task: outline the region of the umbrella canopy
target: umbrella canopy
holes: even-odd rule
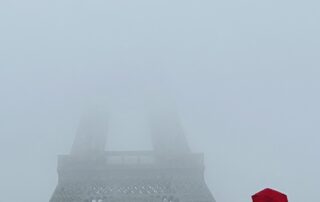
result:
[[[253,202],[288,202],[288,199],[286,195],[282,193],[272,189],[268,188],[259,192],[252,196],[252,198]]]

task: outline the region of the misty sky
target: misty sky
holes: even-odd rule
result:
[[[25,202],[41,202],[48,201],[57,183],[56,154],[69,154],[82,112],[89,106],[98,104],[108,109],[109,125],[108,150],[151,149],[150,137],[146,128],[145,103],[150,97],[160,101],[169,97],[173,98],[192,151],[205,152],[207,182],[217,202],[249,202],[251,195],[265,187],[275,188],[288,194],[290,202],[319,202],[320,173],[320,136],[319,116],[320,112],[320,36],[320,3],[315,0],[274,0],[262,1],[252,0],[200,1],[138,0],[0,0],[0,172],[0,201]]]

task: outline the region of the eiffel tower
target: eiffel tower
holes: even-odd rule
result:
[[[168,118],[156,118],[151,122],[153,147],[153,151],[105,151],[106,139],[106,129],[104,121],[90,117],[81,122],[70,155],[58,155],[58,184],[49,202],[215,202],[213,197],[205,182],[204,175],[204,160],[202,153],[192,153],[190,150],[182,130],[177,121],[173,121]]]

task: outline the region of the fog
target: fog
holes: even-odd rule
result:
[[[64,0],[44,1],[0,0],[0,156],[1,160],[0,185],[1,201],[26,202],[48,202],[57,184],[57,155],[70,153],[83,114],[94,106],[99,106],[106,115],[108,124],[106,150],[148,150],[153,148],[149,127],[156,119],[150,120],[150,115],[168,111],[167,116],[178,122],[177,132],[184,134],[192,151],[205,153],[206,181],[217,202],[239,202],[251,201],[250,196],[265,187],[275,188],[287,194],[290,202],[317,202],[320,183],[319,143],[320,85],[320,25],[319,2],[311,0],[301,1],[252,1],[216,1],[202,0],[198,1],[96,0]],[[149,106],[157,106],[153,112]]]

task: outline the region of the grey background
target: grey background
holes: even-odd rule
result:
[[[0,188],[1,201],[26,202],[39,202],[48,201],[57,183],[56,166],[56,154],[69,153],[81,114],[88,106],[97,105],[107,108],[110,121],[108,149],[151,149],[144,113],[144,101],[151,95],[160,100],[173,97],[192,150],[205,152],[207,182],[218,202],[251,201],[250,195],[266,187],[276,188],[288,194],[291,202],[318,201],[320,182],[319,139],[319,92],[320,14],[318,1],[277,0],[261,1],[252,0],[200,1],[104,0],[0,0]]]

